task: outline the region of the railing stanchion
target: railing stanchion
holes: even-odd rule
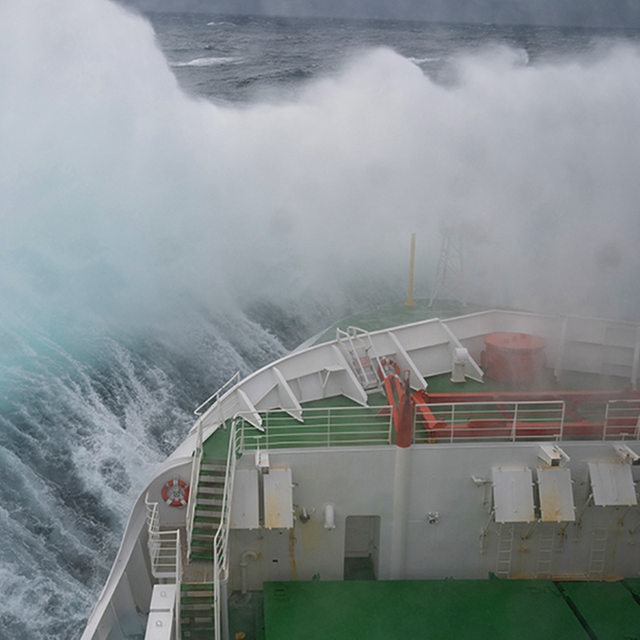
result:
[[[454,438],[454,432],[456,428],[456,426],[455,419],[456,421],[455,413],[455,409],[456,405],[452,403],[451,408],[451,423],[450,438],[450,442],[452,445]]]

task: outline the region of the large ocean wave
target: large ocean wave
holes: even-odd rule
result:
[[[452,61],[447,83],[435,83],[408,59],[387,48],[369,49],[346,61],[340,73],[301,82],[293,98],[274,95],[267,102],[226,109],[182,93],[146,21],[105,0],[26,0],[0,6],[0,136],[4,145],[0,161],[0,443],[1,627],[5,638],[77,638],[113,559],[129,507],[159,461],[181,440],[192,422],[191,410],[237,369],[244,374],[280,355],[337,315],[401,295],[410,233],[418,232],[418,287],[426,293],[438,256],[441,230],[451,226],[465,235],[468,285],[478,299],[545,309],[637,315],[640,303],[634,289],[637,260],[640,143],[633,132],[640,129],[639,53],[634,47],[613,45],[588,57],[532,66],[517,50],[493,47]]]

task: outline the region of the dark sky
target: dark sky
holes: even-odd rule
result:
[[[209,13],[320,17],[403,19],[451,22],[474,22],[504,24],[564,25],[602,27],[640,27],[640,0],[119,0],[125,4],[133,5],[144,11],[191,11]]]

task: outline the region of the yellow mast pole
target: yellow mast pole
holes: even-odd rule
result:
[[[410,255],[410,259],[409,278],[408,287],[407,298],[405,302],[405,306],[414,306],[413,294],[414,278],[415,254],[415,238],[416,234],[412,232],[411,238]]]

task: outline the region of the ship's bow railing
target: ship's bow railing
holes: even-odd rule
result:
[[[179,530],[160,530],[159,522],[158,503],[150,502],[147,495],[145,503],[147,517],[148,539],[147,543],[151,565],[152,573],[156,578],[167,579],[176,579],[180,574],[181,567],[180,536]]]
[[[549,400],[530,401],[477,401],[418,404],[414,407],[413,443],[418,444],[470,441],[500,441],[504,442],[552,440],[640,440],[640,399],[589,402],[577,409],[563,400]],[[238,414],[237,427],[240,433],[240,452],[260,450],[392,445],[395,441],[392,410],[390,406],[344,407],[304,407],[304,423],[296,422],[284,411],[267,411],[259,413],[265,430],[257,430],[249,420]]]
[[[387,405],[364,407],[359,406],[310,408],[304,408],[304,423],[293,421],[286,411],[267,411],[260,414],[264,430],[260,431],[254,428],[251,422],[239,414],[240,420],[238,426],[241,432],[240,450],[244,451],[305,447],[331,447],[388,445],[392,443],[392,409]]]
[[[203,402],[194,410],[194,414],[200,417],[204,415],[209,408],[215,405],[226,392],[237,384],[240,380],[240,372],[238,371],[231,376],[223,385]]]
[[[199,480],[201,466],[203,454],[203,443],[202,420],[198,420],[197,443],[193,455],[193,461],[191,470],[190,485],[192,494],[187,503],[187,507],[185,519],[186,525],[187,549],[187,557],[190,557],[191,553],[192,538],[195,518],[196,501],[196,492]]]
[[[158,503],[149,501],[148,496],[145,496],[146,519],[148,534],[147,543],[153,578],[176,584],[175,606],[174,610],[175,620],[176,638],[181,638],[180,625],[180,599],[182,572],[181,537],[179,529],[164,531],[160,530]]]
[[[635,440],[640,439],[640,400],[634,399],[592,403],[578,411],[561,400],[548,401],[500,402],[471,402],[420,404],[415,407],[415,442],[450,442],[466,440],[524,441],[547,440]]]
[[[508,441],[545,439],[558,440],[563,439],[565,416],[565,405],[563,401],[531,401],[527,402],[464,402],[433,404],[417,404],[415,410],[415,437],[417,442],[451,442],[463,439]]]

